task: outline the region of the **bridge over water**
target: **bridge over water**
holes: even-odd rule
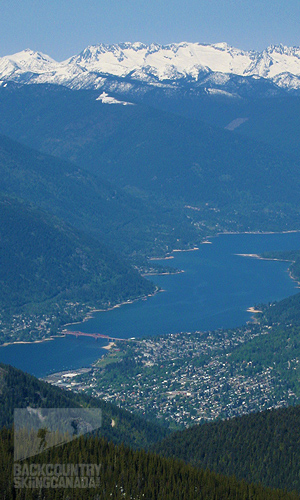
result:
[[[115,338],[104,334],[98,333],[87,333],[79,331],[75,331],[65,330],[62,333],[65,335],[72,335],[77,337],[78,338],[79,336],[92,337],[96,340],[99,338],[108,339],[106,340],[112,341],[119,340],[124,341],[128,339]]]

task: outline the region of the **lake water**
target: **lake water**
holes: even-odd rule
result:
[[[89,333],[101,333],[119,338],[142,337],[184,331],[205,330],[238,326],[251,319],[251,314],[246,309],[257,304],[278,300],[298,292],[297,285],[288,275],[288,264],[284,262],[266,261],[243,257],[236,254],[254,254],[272,250],[294,250],[300,248],[300,233],[288,233],[284,234],[253,234],[221,235],[213,239],[211,244],[203,244],[198,251],[173,253],[174,258],[163,263],[184,270],[184,273],[174,275],[152,276],[151,279],[164,290],[145,301],[141,300],[109,311],[96,313],[94,317],[82,324],[73,326],[71,330],[78,330]],[[50,373],[88,366],[105,352],[102,347],[108,342],[86,337],[66,337],[43,343],[18,345],[0,347],[0,361],[13,365],[23,370],[40,377]]]

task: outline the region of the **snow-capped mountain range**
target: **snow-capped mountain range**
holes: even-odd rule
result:
[[[120,91],[129,90],[133,81],[150,85],[167,87],[177,85],[183,82],[202,87],[223,89],[233,76],[241,77],[241,85],[244,79],[265,79],[273,84],[275,88],[295,91],[300,90],[300,47],[271,46],[261,52],[240,50],[223,43],[207,45],[198,43],[176,43],[164,46],[156,44],[147,45],[140,43],[125,43],[113,45],[95,45],[87,47],[81,53],[62,62],[57,62],[48,56],[28,49],[18,53],[0,58],[0,81],[4,84],[9,81],[24,83],[46,83],[63,85],[75,89],[85,88],[106,90],[105,85],[109,77],[111,88]]]

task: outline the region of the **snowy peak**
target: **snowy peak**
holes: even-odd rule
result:
[[[240,74],[248,67],[251,61],[248,54],[233,48],[224,43],[212,45],[202,45],[198,43],[191,43],[183,42],[178,44],[162,45],[155,44],[147,45],[141,43],[113,45],[109,46],[103,44],[90,46],[77,56],[73,57],[66,62],[70,65],[76,64],[90,71],[123,77],[133,73],[142,74],[145,69],[148,76],[151,74],[160,80],[188,77],[197,80],[200,71],[213,71]]]
[[[81,53],[59,63],[45,54],[28,49],[13,55],[0,58],[0,80],[4,81],[11,80],[23,83],[53,83],[65,85],[71,88],[93,88],[100,89],[108,77],[125,78],[135,82],[141,82],[152,85],[179,85],[181,81],[187,81],[192,84],[203,80],[205,76],[215,74],[217,80],[222,81],[234,76],[246,78],[262,78],[271,80],[274,85],[288,89],[300,89],[300,48],[280,45],[270,46],[261,52],[241,50],[230,46],[226,43],[206,44],[182,42],[167,45],[135,43],[126,42],[121,44],[107,45],[103,44],[87,46]]]
[[[0,58],[0,80],[5,81],[25,81],[29,78],[28,73],[30,74],[39,75],[44,73],[55,72],[59,63],[58,63],[48,56],[40,52],[36,52],[29,49]]]
[[[48,71],[50,66],[56,66],[58,63],[48,56],[40,52],[36,52],[29,49],[27,49],[12,55],[4,57],[13,63],[15,63],[17,67],[24,69],[27,71],[39,72],[42,71]]]
[[[284,73],[289,73],[300,77],[300,48],[296,47],[288,47],[281,45],[272,45],[257,55],[252,64],[247,71],[247,75],[256,75],[261,77],[274,79],[276,77]]]
[[[300,47],[288,47],[281,45],[273,45],[261,52],[241,50],[231,46],[224,42],[210,45],[206,44],[184,42],[166,45],[153,44],[147,45],[138,42],[133,44],[129,43],[108,46],[102,44],[89,47],[69,61],[70,65],[75,63],[89,71],[121,77],[130,76],[138,80],[147,81],[177,81],[183,78],[188,78],[198,82],[200,74],[212,72],[246,77],[250,76],[270,79],[277,85],[288,88],[293,75],[293,88],[300,87],[298,80],[300,76]]]

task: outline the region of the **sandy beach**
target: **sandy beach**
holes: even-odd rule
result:
[[[102,349],[109,350],[116,345],[115,342],[109,342],[109,344],[105,346],[101,347],[104,348]]]
[[[262,311],[254,308],[255,307],[249,307],[247,310],[247,312],[254,313],[254,314],[257,313],[262,313]]]

